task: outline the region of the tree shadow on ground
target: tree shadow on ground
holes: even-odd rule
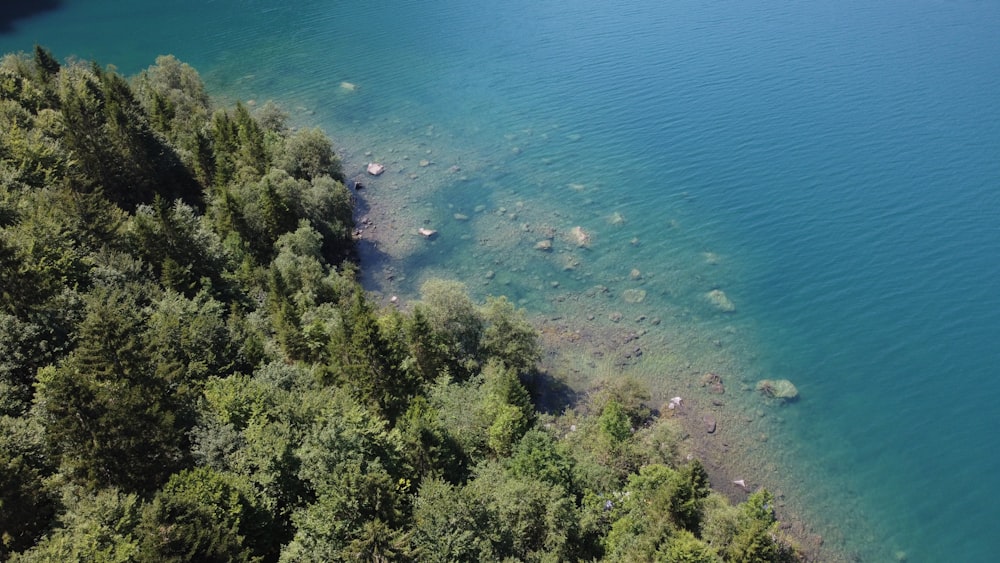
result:
[[[8,34],[14,31],[14,22],[16,21],[34,16],[43,12],[50,11],[60,8],[62,4],[61,0],[3,0],[0,4],[0,34]]]
[[[384,279],[384,271],[387,265],[391,264],[391,258],[379,248],[375,241],[365,236],[365,231],[371,226],[358,222],[364,217],[368,215],[371,210],[370,205],[360,192],[366,188],[361,182],[359,176],[345,180],[345,184],[352,193],[355,225],[354,229],[355,241],[353,247],[353,258],[359,269],[359,281],[367,292],[386,293],[390,289],[387,285],[388,280]]]
[[[563,381],[544,371],[536,371],[521,379],[522,383],[528,391],[537,410],[542,413],[556,415],[561,414],[568,409],[575,406],[581,395]]]

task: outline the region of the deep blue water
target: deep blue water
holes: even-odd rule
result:
[[[301,108],[345,145],[419,172],[433,189],[425,202],[411,202],[443,235],[436,245],[398,258],[416,284],[424,271],[477,279],[485,267],[514,270],[486,292],[509,294],[533,311],[548,312],[562,306],[544,294],[555,283],[569,293],[598,283],[623,288],[630,267],[648,272],[646,306],[690,323],[696,336],[730,325],[739,337],[738,355],[749,382],[759,375],[790,377],[799,387],[803,400],[782,410],[775,455],[791,483],[785,490],[808,503],[825,526],[845,534],[843,548],[868,561],[891,560],[904,551],[909,561],[992,561],[1000,551],[1000,514],[992,478],[1000,473],[997,400],[1000,388],[1000,113],[1000,4],[994,1],[778,2],[542,1],[478,2],[429,1],[344,3],[235,0],[121,3],[110,0],[65,0],[59,8],[13,21],[0,37],[3,52],[44,44],[60,57],[96,58],[130,75],[169,52],[199,68],[212,91],[243,99],[276,99],[287,108]],[[580,258],[572,271],[511,245],[477,246],[498,207],[524,210],[513,223],[543,212],[557,228],[581,225],[595,234],[591,250],[560,253]],[[704,306],[703,293],[718,286],[739,305],[736,314],[721,316]],[[452,163],[462,166],[463,181],[441,172]],[[413,163],[425,155],[436,162],[424,172]],[[469,222],[449,221],[454,211],[472,216]],[[627,221],[621,226],[606,221],[616,211]],[[705,265],[707,251],[720,257],[719,265]],[[339,87],[344,80],[358,85],[354,93]]]

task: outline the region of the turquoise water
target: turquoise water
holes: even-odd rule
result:
[[[276,99],[303,122],[317,122],[336,136],[349,163],[364,162],[368,150],[390,170],[371,186],[371,197],[407,206],[398,227],[412,232],[415,220],[441,231],[433,242],[405,236],[380,250],[400,275],[382,291],[408,294],[429,274],[466,278],[477,293],[506,293],[539,315],[563,315],[573,308],[593,310],[599,322],[612,312],[663,318],[664,341],[681,342],[694,354],[708,340],[720,341],[728,379],[751,383],[761,377],[786,377],[798,384],[803,400],[763,417],[777,474],[766,478],[807,507],[829,544],[867,561],[893,560],[902,551],[909,561],[992,561],[1000,551],[999,510],[992,478],[1000,472],[997,408],[1000,356],[1000,105],[1000,3],[979,1],[835,2],[554,1],[357,3],[237,1],[116,2],[109,0],[65,0],[58,8],[13,21],[0,38],[2,51],[27,50],[39,41],[61,57],[95,58],[133,74],[167,52],[197,66],[213,91],[246,100]],[[595,285],[647,291],[642,303],[588,302],[586,292]],[[738,307],[733,314],[718,313],[703,296],[721,288]],[[579,248],[566,237],[575,225],[593,234],[590,248]],[[554,232],[552,253],[532,249],[547,232]],[[756,397],[747,392],[739,401],[754,411]]]

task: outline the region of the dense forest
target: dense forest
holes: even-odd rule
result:
[[[711,490],[702,464],[679,456],[677,431],[648,408],[642,388],[627,380],[601,384],[560,414],[537,410],[539,344],[526,315],[501,296],[476,304],[456,281],[429,281],[415,304],[379,309],[359,286],[352,257],[352,198],[330,139],[320,129],[293,128],[277,105],[221,107],[210,99],[196,70],[167,55],[131,79],[96,63],[60,60],[38,46],[33,53],[4,56],[0,68],[0,561],[591,561],[743,562],[794,561],[800,557],[779,530],[768,491],[757,491],[737,506]]]

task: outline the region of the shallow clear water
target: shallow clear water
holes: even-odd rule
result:
[[[1000,103],[1000,3],[976,1],[758,3],[631,0],[627,2],[370,2],[341,6],[315,0],[288,5],[260,0],[163,3],[66,0],[59,9],[16,21],[0,38],[2,51],[27,50],[41,42],[61,57],[95,58],[132,74],[168,52],[197,67],[214,92],[242,99],[277,99],[302,122],[317,122],[337,137],[349,162],[364,162],[366,150],[390,168],[372,187],[372,196],[407,206],[397,226],[411,234],[383,250],[400,275],[385,291],[409,293],[429,274],[458,276],[479,293],[507,294],[538,314],[559,315],[572,308],[593,310],[599,322],[613,312],[662,318],[663,342],[682,342],[688,353],[723,363],[725,377],[750,384],[762,377],[788,377],[798,385],[803,399],[778,411],[756,406],[751,392],[739,399],[749,410],[765,409],[774,482],[799,503],[807,504],[829,542],[868,561],[892,560],[902,550],[910,561],[990,561],[1000,550],[992,478],[1000,469],[995,399],[999,394],[1000,336]],[[719,313],[703,296],[721,288],[738,307],[734,314]],[[578,225],[593,235],[589,248],[576,247],[569,230]],[[416,220],[441,232],[433,242],[412,236]],[[596,285],[608,286],[610,297],[597,303],[585,294]],[[618,299],[627,288],[647,291],[641,304]],[[553,232],[550,253],[532,247]]]

